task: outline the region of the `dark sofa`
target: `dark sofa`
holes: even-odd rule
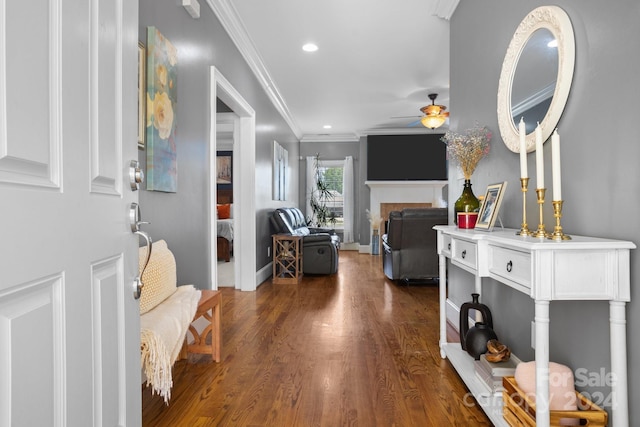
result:
[[[448,223],[448,213],[446,208],[406,208],[401,211],[391,211],[387,223],[387,232],[382,236],[383,250],[383,267],[385,276],[392,280],[417,281],[436,280],[439,276],[439,266],[437,250],[437,234],[433,227],[435,225]]]
[[[302,236],[303,240],[303,274],[332,274],[337,272],[338,267],[339,247],[340,241],[339,237],[332,229],[308,227],[305,221],[304,216],[298,208],[279,208],[272,212],[270,219],[273,230],[275,234],[289,234]]]

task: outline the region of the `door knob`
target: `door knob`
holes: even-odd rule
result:
[[[129,175],[131,188],[132,191],[136,191],[139,189],[139,185],[144,181],[144,173],[139,164],[138,160],[131,160],[130,163]]]

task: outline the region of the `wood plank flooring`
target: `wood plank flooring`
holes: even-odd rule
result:
[[[168,407],[159,396],[151,395],[149,388],[143,387],[143,426],[245,426],[250,427],[363,426],[491,426],[490,422],[472,398],[466,396],[467,390],[447,360],[441,359],[438,344],[438,287],[434,285],[405,285],[387,281],[382,272],[381,257],[342,250],[338,274],[330,276],[305,276],[299,285],[274,285],[269,281],[262,284],[256,292],[242,292],[223,287],[222,324],[223,332],[222,363],[213,363],[208,356],[190,356],[189,361],[179,361],[174,365],[172,397]]]

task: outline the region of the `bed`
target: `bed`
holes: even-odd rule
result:
[[[217,219],[217,259],[229,262],[232,254],[233,254],[233,240],[234,232],[233,231],[234,221],[232,213],[230,218]],[[233,200],[233,190],[223,190],[219,189],[217,192],[217,198],[218,206],[223,205],[231,205]]]

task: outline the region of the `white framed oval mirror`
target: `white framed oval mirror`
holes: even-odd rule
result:
[[[575,42],[572,24],[566,12],[558,6],[544,6],[535,9],[526,16],[519,25],[511,41],[504,59],[499,82],[497,101],[497,113],[500,132],[505,145],[513,152],[520,153],[518,126],[520,118],[524,118],[527,130],[526,143],[528,153],[535,149],[535,135],[533,131],[539,122],[541,127],[543,142],[547,140],[557,125],[565,107],[571,87],[575,62]]]

